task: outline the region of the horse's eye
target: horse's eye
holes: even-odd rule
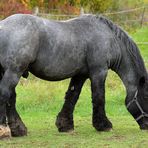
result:
[[[141,77],[139,81],[139,85],[143,87],[145,84],[145,77],[143,77],[145,76]]]

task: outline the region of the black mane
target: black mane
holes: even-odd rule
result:
[[[146,73],[146,69],[142,58],[139,50],[137,46],[132,39],[128,36],[126,32],[125,32],[118,26],[111,21],[106,18],[102,16],[99,16],[99,19],[109,27],[114,33],[124,44],[127,48],[126,48],[130,55],[132,59],[132,61],[134,65],[137,70],[139,75],[142,76]]]

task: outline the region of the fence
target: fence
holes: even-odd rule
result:
[[[132,27],[145,25],[146,24],[147,26],[148,22],[148,8],[146,5],[145,7],[141,7],[133,9],[127,10],[116,12],[107,13],[101,14],[109,18],[116,23],[122,26]],[[72,15],[58,14],[58,11],[59,13],[58,9],[53,9],[49,11],[51,13],[38,13],[37,15],[50,19],[62,20],[66,20],[77,16],[79,15],[71,14]],[[80,14],[84,13],[84,11],[85,10],[81,9]]]
[[[132,25],[139,24],[140,26],[144,26],[143,25],[148,23],[148,7],[141,7],[139,8],[138,8],[127,10],[117,12],[113,13],[105,13],[105,15],[109,17],[114,21],[118,23],[120,23],[120,25],[127,25],[131,24]]]

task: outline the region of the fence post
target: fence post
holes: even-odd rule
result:
[[[36,17],[39,13],[39,7],[36,6],[34,9],[33,15],[36,15]]]
[[[84,14],[84,10],[82,6],[80,10],[80,15],[83,15]]]
[[[144,7],[142,12],[141,23],[141,28],[143,25],[143,23],[145,11],[146,8]]]

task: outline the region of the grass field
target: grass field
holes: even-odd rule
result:
[[[28,128],[28,136],[19,138],[13,138],[1,141],[0,142],[0,148],[65,148],[101,148],[99,147],[108,148],[123,148],[146,148],[148,145],[148,131],[141,131],[135,121],[127,111],[124,105],[125,89],[122,83],[116,74],[110,71],[107,79],[106,86],[106,108],[107,114],[109,118],[113,124],[113,131],[109,132],[98,132],[92,127],[91,122],[92,107],[91,106],[90,81],[86,82],[75,110],[74,116],[75,126],[75,132],[71,133],[59,133],[55,125],[56,116],[60,110],[63,104],[64,100],[63,98],[69,82],[69,80],[58,82],[49,82],[43,81],[33,77],[32,75],[26,80],[22,78],[17,88],[17,108],[23,120]],[[132,35],[135,41],[147,42],[148,28],[145,27],[139,30],[134,34]],[[140,45],[141,52],[147,67],[148,67],[148,52],[147,45]]]

